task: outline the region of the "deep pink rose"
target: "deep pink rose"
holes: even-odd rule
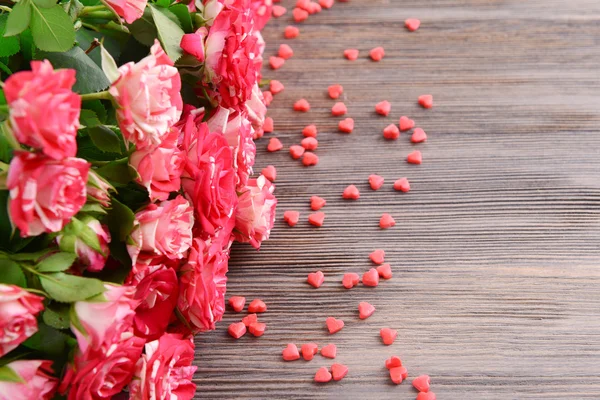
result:
[[[140,272],[141,268],[135,264],[147,264],[151,260],[161,257],[165,257],[170,260],[179,260],[185,258],[192,241],[192,227],[194,222],[193,209],[188,201],[179,194],[175,199],[151,204],[135,215],[134,227],[130,235],[130,242],[126,245],[134,267],[134,273]]]
[[[110,87],[109,92],[113,95],[119,106],[117,110],[117,117],[121,131],[127,141],[135,144],[137,149],[152,148],[159,146],[174,124],[179,120],[183,104],[180,92],[181,86],[181,80],[177,69],[156,40],[149,55],[136,63],[130,62],[123,65],[118,69],[120,76]]]
[[[182,38],[180,43],[180,47],[187,53],[193,56],[200,62],[204,62],[205,56],[204,41],[208,33],[208,31],[205,27],[201,27],[193,33],[185,34]]]
[[[137,336],[143,337],[148,340],[156,340],[166,330],[177,304],[179,287],[177,275],[175,270],[162,264],[150,266],[138,274],[131,274],[126,281],[126,284],[136,287],[135,299],[140,302],[138,306],[135,310],[135,316],[133,324],[134,330]]]
[[[107,2],[116,12],[119,16],[123,17],[128,24],[132,23],[136,20],[142,17],[145,8],[148,0],[107,0]]]
[[[185,161],[183,153],[177,146],[179,131],[173,127],[158,147],[153,149],[146,149],[135,151],[131,156],[129,161],[132,167],[135,168],[139,175],[137,182],[146,187],[152,201],[157,200],[166,200],[171,192],[175,192],[179,190],[181,185],[180,180]]]
[[[89,170],[88,176],[88,180],[86,190],[87,190],[88,200],[98,203],[107,209],[110,205],[110,196],[109,191],[115,191],[115,188],[103,178],[101,177],[92,170]]]
[[[92,217],[86,216],[81,219],[96,235],[101,251],[99,252],[93,248],[80,237],[75,234],[63,235],[58,235],[56,239],[59,246],[62,251],[73,252],[77,254],[79,264],[84,267],[89,271],[94,272],[98,272],[103,269],[109,254],[109,249],[108,245],[111,240],[110,234],[107,227],[102,225],[98,220]]]
[[[192,338],[183,339],[181,335],[165,333],[157,340],[145,344],[145,353],[137,363],[135,375],[130,385],[130,400],[188,400],[193,398],[197,387],[192,381],[194,373],[198,367],[192,365],[194,358],[194,346]]]
[[[7,187],[10,191],[9,213],[13,225],[20,229],[22,237],[35,236],[45,232],[59,232],[81,208],[86,203],[86,185],[90,164],[80,158],[67,158],[60,160],[53,160],[43,155],[20,151],[16,151],[10,165],[7,182]]]
[[[240,242],[248,242],[255,248],[260,248],[261,242],[269,238],[270,232],[274,224],[277,199],[273,194],[274,186],[262,175],[257,179],[253,179],[249,180],[246,190],[242,192],[239,198],[238,206],[236,210],[236,224],[233,232],[236,240]]]
[[[186,163],[182,177],[182,186],[186,195],[193,203],[199,225],[204,237],[214,236],[230,224],[237,201],[236,186],[236,174],[231,149],[225,137],[219,132],[210,132],[207,123],[203,122],[201,114],[194,119],[195,114],[191,113],[187,116],[183,128],[183,136],[180,146],[186,153]]]
[[[0,284],[0,357],[5,355],[35,333],[38,329],[36,316],[44,307],[42,303],[44,298],[29,292],[17,286],[11,285]]]
[[[181,269],[179,273],[180,279],[180,291],[178,309],[192,327],[193,332],[211,330],[215,328],[215,323],[221,320],[225,307],[224,299],[226,288],[228,265],[228,255],[224,248],[223,240],[217,240],[213,242],[195,238],[189,255],[188,262]]]
[[[47,156],[57,160],[75,156],[77,149],[76,136],[79,125],[79,118],[81,106],[81,97],[71,90],[75,82],[75,70],[71,69],[54,70],[49,60],[31,62],[32,71],[22,71],[15,73],[8,78],[4,85],[4,92],[10,111],[10,122],[16,138],[19,142],[37,149],[41,149]]]
[[[58,380],[50,374],[53,374],[52,365],[52,361],[44,360],[19,360],[8,363],[6,366],[14,371],[25,382],[21,383],[17,382],[0,381],[0,399],[21,400],[48,400],[53,399]]]

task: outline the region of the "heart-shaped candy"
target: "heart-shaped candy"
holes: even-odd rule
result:
[[[267,148],[267,151],[272,152],[278,151],[282,149],[283,147],[282,143],[281,142],[278,138],[272,137],[274,138],[270,138]]]
[[[335,319],[334,317],[327,317],[326,322],[327,328],[330,334],[333,334],[338,332],[344,327],[344,323],[343,321],[339,319]]]
[[[347,112],[347,108],[343,102],[339,102],[335,103],[331,110],[332,115],[335,116],[341,116],[346,114]]]
[[[296,225],[299,220],[300,213],[297,211],[289,210],[284,212],[284,219],[288,224],[288,225],[292,227]]]
[[[416,128],[413,133],[411,137],[411,142],[414,143],[419,143],[423,142],[427,140],[427,136],[424,130],[420,128]]]
[[[384,178],[378,175],[374,174],[370,175],[368,179],[370,185],[373,190],[377,190],[383,186],[384,182]]]
[[[382,328],[380,331],[380,335],[385,345],[392,345],[395,340],[397,336],[397,331],[393,329],[389,328]]]
[[[433,96],[431,95],[422,95],[418,97],[418,102],[422,107],[427,109],[432,108],[433,104]]]
[[[321,367],[316,373],[314,378],[315,382],[324,383],[331,381],[332,377],[332,375],[326,367]]]
[[[276,70],[282,67],[285,63],[285,59],[275,56],[270,56],[269,59],[269,64],[272,69]]]
[[[357,59],[359,54],[359,50],[355,49],[347,49],[345,50],[344,51],[344,56],[349,60],[353,61]]]
[[[276,169],[273,165],[268,165],[268,166],[262,169],[261,174],[266,177],[269,181],[274,182],[276,179],[277,174]]]
[[[385,229],[392,227],[395,225],[395,221],[391,215],[387,213],[384,213],[380,219],[379,226],[380,224],[380,228]]]
[[[314,213],[309,215],[308,219],[310,224],[314,226],[320,227],[324,224],[325,215],[324,213],[319,211],[319,212]]]
[[[345,199],[350,199],[355,200],[359,198],[360,197],[360,193],[358,189],[355,185],[350,185],[344,189],[342,196]]]
[[[379,275],[376,269],[375,268],[371,268],[370,270],[364,273],[362,279],[363,285],[371,287],[376,287],[379,283]]]
[[[298,349],[296,345],[292,343],[291,343],[287,345],[287,346],[282,352],[282,356],[285,361],[291,361],[296,360],[300,358],[300,355]]]
[[[422,155],[420,151],[417,150],[412,152],[407,156],[407,162],[411,164],[416,164],[418,165],[422,163]]]
[[[311,361],[318,352],[318,345],[314,343],[306,343],[308,344],[303,344],[301,347],[301,351],[303,358],[307,361]]]
[[[303,155],[305,151],[304,147],[303,147],[299,145],[291,145],[289,149],[291,157],[294,159],[299,159]]]
[[[337,352],[337,348],[335,344],[331,344],[324,346],[321,350],[321,355],[326,358],[335,359]]]
[[[286,60],[292,57],[294,53],[293,54],[293,50],[289,45],[285,44],[281,44],[279,48],[278,54],[279,56],[280,57]]]
[[[341,95],[343,92],[343,86],[338,84],[335,84],[328,87],[328,93],[331,99],[338,99]]]
[[[248,314],[247,316],[242,318],[242,323],[244,323],[244,325],[248,327],[253,323],[257,322],[258,320],[257,314],[255,313],[251,313],[253,314]]]
[[[376,113],[380,115],[386,116],[390,113],[391,109],[391,104],[389,101],[385,100],[376,104],[375,109]]]
[[[245,297],[239,296],[231,296],[228,301],[230,306],[232,307],[235,312],[239,312],[243,310],[246,301]]]
[[[279,5],[273,5],[272,9],[272,13],[273,17],[278,18],[284,15],[287,11],[288,10],[284,7]]]
[[[421,392],[417,395],[416,400],[436,400],[436,396],[434,392]]]
[[[249,332],[255,337],[259,337],[263,335],[266,329],[266,323],[255,322],[251,324],[250,324],[248,328]]]
[[[358,306],[359,314],[359,318],[361,319],[365,319],[371,316],[375,311],[375,307],[369,303],[367,302],[360,302]]]
[[[384,138],[388,140],[397,140],[400,136],[400,132],[398,128],[395,124],[390,124],[384,128],[383,133]]]
[[[384,362],[387,369],[389,369],[397,367],[402,367],[402,363],[401,359],[397,356],[392,356]]]
[[[317,155],[311,152],[305,152],[303,157],[302,162],[304,166],[313,166],[318,164],[319,159]]]
[[[420,20],[411,18],[412,19],[406,19],[405,22],[405,26],[409,31],[413,32],[417,30],[419,28],[420,24]]]
[[[403,379],[402,374],[401,367],[394,367],[389,370],[390,377],[393,383],[397,384],[397,385],[402,383]]]
[[[228,334],[236,339],[238,339],[241,337],[245,334],[247,329],[246,328],[245,324],[242,322],[238,322],[236,323],[232,323],[228,328]]]
[[[390,264],[386,264],[379,265],[376,269],[380,277],[384,279],[391,279],[393,275]]]
[[[292,13],[294,21],[297,22],[301,22],[307,19],[309,15],[309,13],[305,10],[298,8],[294,8]]]
[[[254,299],[249,305],[248,308],[248,312],[251,313],[261,313],[267,311],[267,307],[263,300],[258,299]]]
[[[303,139],[302,138],[301,144],[306,150],[310,150],[312,151],[317,149],[318,147],[318,142],[316,138],[312,137],[307,137]]]
[[[347,118],[339,122],[338,125],[339,132],[340,131],[344,133],[350,133],[353,131],[354,127],[354,120],[351,118]]]
[[[344,365],[338,363],[334,363],[331,367],[331,371],[332,375],[334,381],[338,381],[341,380],[347,375],[348,371],[348,367]]]
[[[263,127],[263,131],[266,133],[272,133],[274,129],[274,122],[272,118],[270,117],[266,117],[264,121]]]
[[[427,375],[422,375],[413,379],[412,384],[414,388],[420,392],[428,392],[430,387],[430,377]]]
[[[350,289],[358,284],[360,279],[359,275],[355,273],[345,273],[342,280],[342,284],[346,289]]]
[[[377,264],[381,264],[384,263],[385,253],[385,251],[381,249],[377,249],[370,253],[369,257],[373,263]]]
[[[316,271],[316,272],[308,274],[307,281],[310,285],[316,288],[319,288],[323,283],[325,278],[323,272],[319,271]]]
[[[410,191],[410,184],[407,178],[403,177],[395,181],[394,185],[394,189],[398,191],[400,191],[406,193]]]
[[[373,61],[379,61],[384,58],[385,52],[383,47],[375,47],[377,48],[373,48],[369,53],[369,55]]]
[[[415,124],[414,120],[410,119],[409,118],[405,116],[401,116],[399,122],[399,127],[401,131],[406,131],[412,129],[415,125]]]
[[[310,110],[310,106],[309,102],[305,99],[300,99],[294,103],[293,109],[296,111],[304,112],[308,112]]]
[[[270,92],[274,95],[279,93],[284,90],[284,85],[278,80],[271,80],[270,83]]]
[[[326,205],[326,200],[318,196],[311,196],[310,202],[310,206],[313,211],[317,211]]]
[[[314,137],[316,138],[318,134],[317,127],[313,124],[312,124],[305,127],[302,132],[303,136],[308,137]]]

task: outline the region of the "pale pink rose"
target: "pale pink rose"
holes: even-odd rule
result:
[[[192,365],[194,358],[194,346],[192,338],[183,339],[181,335],[166,333],[157,340],[145,344],[145,353],[137,363],[134,377],[130,385],[130,400],[188,400],[193,398],[197,387],[192,381],[194,373],[198,367]]]
[[[56,237],[57,243],[62,251],[71,252],[77,254],[79,264],[84,267],[89,271],[94,272],[98,272],[103,269],[109,254],[109,249],[108,245],[111,240],[107,227],[102,225],[97,219],[89,216],[84,216],[80,220],[89,227],[96,235],[101,252],[99,252],[86,243],[82,239],[77,233],[69,234],[61,234]]]
[[[128,24],[132,23],[136,20],[142,17],[145,8],[148,0],[107,0],[106,2],[114,9],[119,16],[123,17]]]
[[[263,133],[264,133],[263,128],[265,118],[267,110],[263,94],[258,85],[258,83],[256,83],[252,91],[251,97],[246,101],[245,106],[245,110],[248,117],[252,125],[254,131],[252,136],[262,137]]]
[[[111,86],[109,90],[118,104],[117,117],[122,134],[127,141],[135,144],[137,149],[152,148],[160,145],[172,126],[179,120],[183,105],[180,92],[181,86],[181,80],[177,69],[156,40],[151,49],[151,54],[136,63],[130,62],[123,65],[118,69],[120,76]]]
[[[130,286],[118,286],[110,284],[105,284],[106,291],[102,294],[103,299],[91,301],[79,301],[74,304],[74,310],[78,320],[78,324],[72,324],[71,329],[77,338],[81,353],[100,350],[107,343],[111,343],[121,337],[121,333],[130,329],[135,315],[135,309],[140,302],[134,298],[135,288]]]
[[[50,375],[53,374],[52,365],[52,361],[44,360],[17,360],[5,365],[12,370],[23,379],[23,383],[4,381],[0,381],[0,399],[21,400],[49,400],[53,398],[55,393],[58,381],[58,379]]]
[[[186,199],[179,195],[175,199],[151,204],[135,215],[134,227],[130,235],[130,240],[127,245],[127,249],[134,265],[147,259],[153,259],[159,257],[165,257],[170,260],[180,260],[186,256],[192,242],[192,227],[194,222],[193,209]]]
[[[187,53],[195,57],[199,62],[203,62],[205,58],[204,40],[208,34],[208,30],[204,27],[200,27],[196,32],[183,35],[180,43],[180,47]]]
[[[262,69],[264,58],[263,60],[263,55],[266,48],[266,43],[261,33],[257,30],[253,30],[252,34],[256,39],[256,45],[251,54],[252,59],[255,65],[257,76],[257,84],[262,78]]]
[[[211,27],[214,21],[214,20],[222,10],[224,7],[224,0],[202,0],[204,1],[198,2],[199,10],[202,14],[203,17],[206,22],[206,26]]]
[[[236,223],[234,231],[235,240],[242,242],[248,242],[255,248],[260,248],[261,242],[268,239],[274,224],[277,200],[273,193],[275,188],[270,181],[266,179],[262,174],[259,178],[249,180],[248,185],[239,198],[238,206],[236,210]]]
[[[31,62],[32,71],[22,71],[11,74],[4,84],[4,91],[10,112],[10,120],[13,131],[18,141],[26,145],[43,151],[48,157],[59,160],[68,157],[74,157],[77,151],[76,137],[79,126],[79,118],[81,106],[81,97],[71,90],[75,82],[75,70],[71,69],[54,70],[49,60]]]
[[[44,309],[43,302],[44,298],[29,292],[17,286],[11,285],[0,284],[0,357],[5,355],[35,333],[38,329],[36,316],[40,311]]]
[[[186,264],[179,270],[180,282],[180,292],[178,306],[179,311],[189,323],[194,333],[214,329],[216,322],[220,321],[225,309],[225,303],[224,299],[226,288],[228,265],[228,254],[224,247],[228,242],[228,237],[226,243],[220,239],[213,241],[195,238]]]
[[[181,185],[180,178],[183,170],[185,159],[182,151],[177,146],[179,132],[174,126],[158,147],[153,149],[145,149],[136,151],[131,155],[129,163],[137,171],[139,176],[136,181],[145,187],[148,191],[151,200],[166,200],[171,192],[175,192],[179,190]]]
[[[10,191],[9,213],[13,226],[19,228],[22,237],[35,236],[45,232],[59,232],[81,208],[86,203],[86,185],[90,164],[83,159],[75,158],[66,158],[58,161],[39,154],[21,151],[17,151],[10,165],[7,182],[7,187]]]

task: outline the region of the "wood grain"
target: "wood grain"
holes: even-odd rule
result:
[[[226,335],[227,325],[241,317],[229,311],[216,331],[197,336],[197,399],[414,399],[417,395],[408,382],[398,387],[390,383],[383,362],[391,354],[399,354],[412,375],[429,374],[438,399],[600,399],[600,2],[594,0],[356,0],[338,4],[300,24],[301,36],[294,40],[283,40],[283,28],[290,23],[294,0],[282,0],[289,14],[271,21],[264,32],[268,55],[274,55],[280,43],[290,43],[296,54],[278,71],[265,70],[265,78],[280,79],[286,87],[268,109],[284,147],[300,142],[302,127],[315,122],[319,128],[319,166],[305,169],[285,152],[266,153],[266,138],[258,142],[257,172],[269,163],[277,166],[278,219],[271,238],[258,253],[247,246],[234,246],[227,294],[263,298],[270,309],[262,318],[269,326],[263,338],[246,337],[236,341]],[[349,366],[351,372],[343,382],[318,385],[311,383],[315,370],[332,362],[319,356],[312,361],[281,362],[281,351],[287,342],[309,342],[338,345],[338,361]],[[339,283],[344,272],[361,272],[371,267],[367,254],[375,248],[384,248],[395,277],[374,289],[359,287],[347,292]],[[381,130],[404,114],[411,116],[430,136],[426,144],[411,145],[407,133],[394,143],[383,141]],[[344,85],[343,100],[357,125],[353,135],[338,134],[326,88],[335,82]],[[309,196],[316,194],[327,199],[325,226],[317,230],[307,223]],[[399,330],[399,338],[391,347],[382,346],[377,331],[386,325]],[[327,335],[323,324],[327,315],[345,319],[346,327],[334,336]],[[316,291],[304,283],[307,273],[319,269],[326,273],[326,284]],[[357,302],[370,301],[378,310],[367,321],[357,319]],[[390,184],[401,176],[408,176],[413,190],[407,194],[395,193]],[[367,177],[374,172],[386,177],[386,186],[376,193],[368,188]],[[284,210],[300,210],[301,222],[293,229],[281,221]],[[351,182],[362,191],[357,202],[341,200],[340,193]],[[374,104],[385,98],[393,104],[390,117],[375,116]],[[368,49],[382,44],[387,56],[378,64],[366,59]],[[404,158],[414,147],[424,152],[422,166],[407,165]],[[434,94],[435,108],[423,111],[416,103],[417,96],[426,93]],[[377,221],[383,212],[391,212],[398,225],[382,232]],[[303,96],[313,107],[306,115],[292,112],[292,103]],[[405,17],[421,18],[421,29],[413,34],[402,28]],[[361,59],[351,63],[342,58],[343,50],[352,46],[361,50]]]

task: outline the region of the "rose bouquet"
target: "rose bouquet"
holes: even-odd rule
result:
[[[0,17],[0,399],[48,399],[59,395],[71,399],[108,399],[119,394],[134,399],[190,399],[195,394],[193,334],[213,329],[223,314],[230,247],[234,240],[257,247],[270,235],[275,213],[274,187],[265,177],[251,178],[255,154],[254,138],[262,137],[266,106],[259,86],[264,44],[260,32],[271,14],[270,0],[20,0],[0,2]]]

